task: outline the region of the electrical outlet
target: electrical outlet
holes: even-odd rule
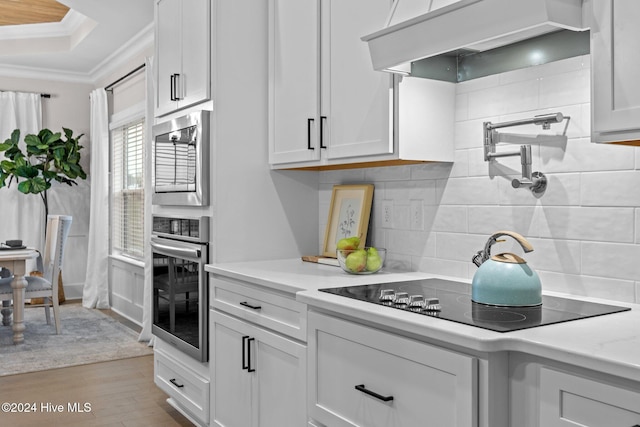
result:
[[[424,230],[424,219],[423,204],[423,200],[410,200],[410,212],[411,230],[415,230],[420,231]]]
[[[393,200],[382,200],[382,228],[393,228],[393,223],[392,219],[393,217]]]

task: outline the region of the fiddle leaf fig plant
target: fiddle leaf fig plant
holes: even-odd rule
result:
[[[63,128],[64,136],[59,132],[54,134],[51,130],[44,128],[37,135],[29,134],[24,137],[26,153],[19,146],[21,130],[17,129],[12,132],[11,137],[0,144],[0,152],[4,152],[5,159],[0,162],[0,188],[11,185],[14,180],[17,184],[20,192],[26,194],[36,194],[40,196],[44,204],[45,210],[45,220],[49,210],[47,196],[47,191],[51,186],[53,180],[70,186],[77,185],[76,179],[86,179],[86,174],[80,164],[80,152],[83,147],[78,143],[83,134],[74,138],[72,130]]]

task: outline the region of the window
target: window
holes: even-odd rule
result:
[[[144,223],[144,121],[143,118],[112,130],[111,140],[112,146],[111,218],[112,252],[140,259],[144,257],[144,245],[143,241]]]

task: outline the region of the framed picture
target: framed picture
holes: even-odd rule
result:
[[[364,246],[366,240],[372,204],[374,188],[374,184],[364,184],[362,185],[335,185],[333,188],[331,201],[325,235],[322,255],[328,257],[336,258],[336,244],[340,239],[355,236],[359,236],[361,240],[361,246]]]

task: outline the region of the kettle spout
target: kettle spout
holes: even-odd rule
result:
[[[520,245],[525,253],[533,251],[532,245],[521,235],[517,233],[510,231],[498,231],[491,236],[486,243],[484,249],[479,251],[473,256],[472,261],[478,267],[491,257],[491,247],[494,243],[505,241],[503,240],[498,240],[499,237],[505,236],[509,236],[515,239]]]

